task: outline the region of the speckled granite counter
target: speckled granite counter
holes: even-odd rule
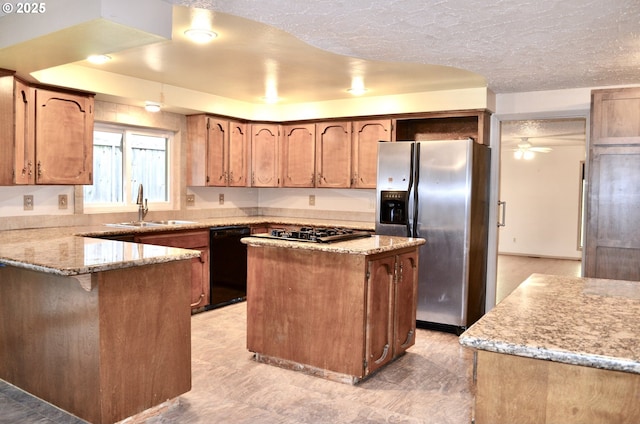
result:
[[[459,337],[460,344],[475,349],[476,393],[474,419],[476,424],[525,423],[608,423],[612,424],[640,422],[640,404],[637,397],[640,392],[640,333],[637,322],[640,312],[640,282],[610,280],[533,274],[512,293]]]
[[[460,336],[460,343],[465,346],[494,352],[611,370],[640,373],[640,330],[636,324],[640,313],[640,282],[621,281],[533,274],[502,302]]]
[[[310,221],[316,226],[336,226],[361,229],[373,229],[373,224],[352,221],[318,220],[264,216],[254,217],[240,217],[199,219],[190,224],[162,227],[117,227],[102,225],[61,227],[0,231],[0,263],[60,275],[75,275],[156,263],[188,259],[200,255],[197,251],[158,246],[142,245],[117,241],[103,240],[92,238],[127,234],[139,234],[162,231],[197,229],[236,225],[260,225],[264,224],[289,225],[309,225]]]
[[[370,255],[392,251],[405,248],[413,247],[425,244],[425,239],[419,238],[409,238],[401,237],[372,235],[371,237],[360,238],[331,243],[318,243],[275,239],[256,237],[246,237],[241,240],[244,244],[255,246],[283,247],[291,249],[311,250],[327,252],[352,254],[355,255]]]

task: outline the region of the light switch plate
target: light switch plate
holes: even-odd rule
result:
[[[186,197],[186,205],[189,206],[195,206],[195,195],[193,194],[187,194]]]
[[[309,195],[309,206],[315,206],[315,195]]]
[[[219,204],[222,205],[224,204],[224,195],[225,194],[221,193],[219,195]]]

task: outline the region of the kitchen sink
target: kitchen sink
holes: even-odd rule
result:
[[[175,225],[183,225],[196,224],[196,222],[195,221],[181,220],[164,220],[160,221],[150,221],[148,222],[157,225],[168,225],[170,226]]]
[[[104,225],[108,226],[117,227],[138,228],[143,227],[153,227],[174,226],[194,224],[196,223],[195,221],[179,220],[160,220],[158,221],[134,221],[118,223],[109,223]]]

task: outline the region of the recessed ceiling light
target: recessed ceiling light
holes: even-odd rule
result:
[[[99,55],[91,55],[87,57],[87,59],[90,63],[97,64],[103,64],[111,60],[111,57],[107,55],[101,54]]]
[[[204,29],[198,29],[192,28],[184,32],[185,35],[194,42],[201,44],[208,42],[216,38],[217,34],[212,31]]]
[[[145,105],[145,110],[149,112],[159,112],[161,108],[161,105],[158,103],[147,101]]]

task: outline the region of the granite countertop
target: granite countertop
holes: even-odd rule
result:
[[[640,282],[533,274],[525,282],[460,336],[459,341],[464,346],[481,350],[584,366],[640,374],[640,329],[637,324],[640,313]]]
[[[140,234],[152,232],[205,229],[222,226],[271,224],[282,225],[303,225],[330,226],[358,229],[373,229],[373,224],[350,221],[338,221],[332,220],[320,221],[313,219],[272,217],[268,216],[250,217],[235,217],[199,219],[190,224],[160,227],[117,227],[101,224],[86,226],[52,227],[44,228],[0,231],[0,265],[5,264],[60,275],[76,275],[122,268],[187,259],[200,256],[200,251],[159,246],[146,245],[94,238],[101,237],[128,234]]]
[[[372,255],[425,244],[425,239],[419,238],[411,238],[388,236],[373,235],[370,237],[365,237],[342,241],[329,243],[319,243],[255,237],[247,237],[240,239],[243,243],[253,246],[260,246],[277,247],[293,249],[309,250],[338,253],[361,255]]]

